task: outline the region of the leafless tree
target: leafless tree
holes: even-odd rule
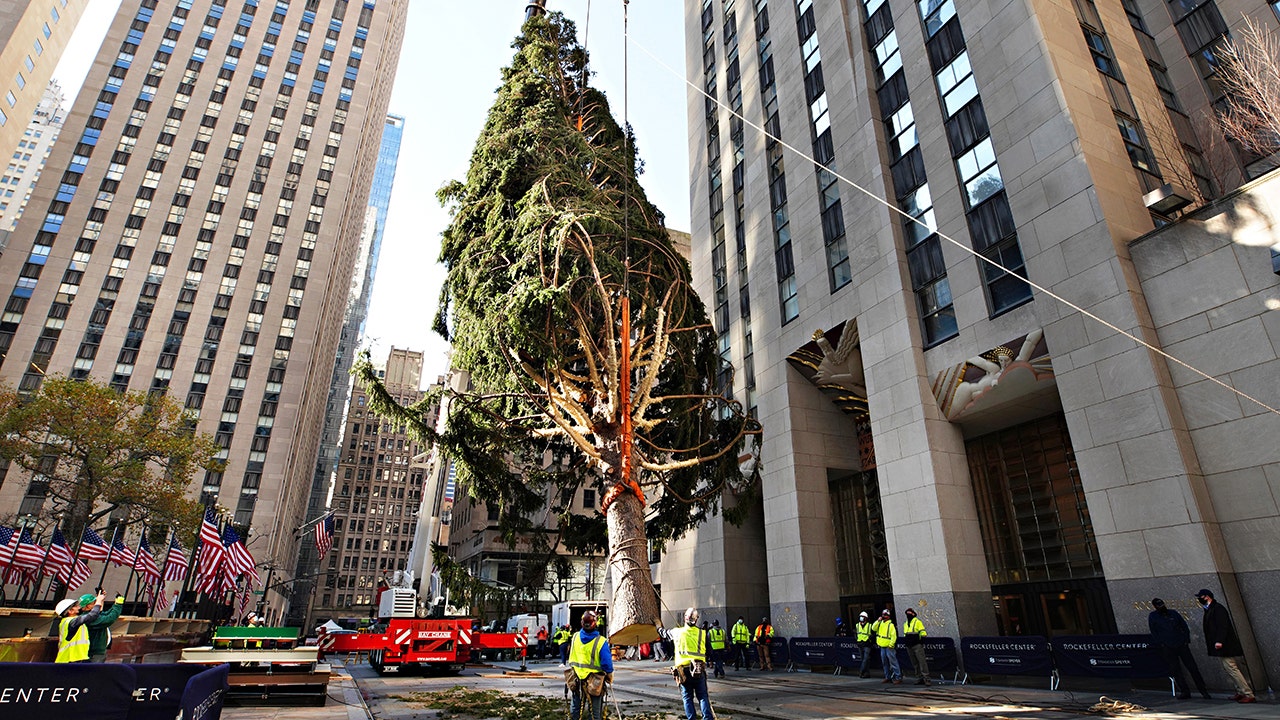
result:
[[[1222,46],[1219,56],[1218,74],[1226,95],[1225,108],[1218,116],[1224,133],[1252,153],[1264,158],[1280,151],[1280,39],[1276,32],[1246,16],[1242,26],[1231,40]]]

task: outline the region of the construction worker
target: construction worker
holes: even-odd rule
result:
[[[571,693],[570,720],[580,720],[584,696],[589,699],[591,720],[603,720],[603,701],[606,683],[611,683],[613,670],[612,655],[609,643],[597,630],[597,614],[593,611],[586,611],[580,620],[581,630],[571,636],[568,663],[573,672],[572,679],[567,679]]]
[[[914,609],[908,608],[905,612],[906,619],[903,624],[902,631],[904,641],[917,676],[916,685],[930,685],[930,681],[924,642],[927,633],[922,622],[918,617]]]
[[[567,625],[564,625],[557,628],[552,640],[557,649],[560,659],[560,666],[564,667],[567,663],[571,633]]]
[[[675,652],[673,672],[680,687],[686,720],[698,720],[700,709],[702,720],[714,720],[714,714],[708,698],[706,671],[706,664],[708,643],[707,632],[697,627],[699,612],[694,608],[688,608],[684,615],[685,625],[674,632]]]
[[[901,672],[896,652],[897,634],[896,626],[887,608],[882,611],[881,616],[872,626],[872,632],[880,651],[885,678],[882,683],[888,683],[901,684]]]
[[[774,630],[765,616],[755,630],[754,635],[761,670],[773,670],[770,654],[770,643],[774,636]]]
[[[861,660],[859,674],[859,678],[869,678],[868,666],[874,646],[872,639],[872,624],[866,611],[860,613],[859,619],[854,628],[856,641],[861,653]]]
[[[711,658],[713,665],[713,677],[725,678],[724,657],[726,646],[726,633],[720,626],[719,620],[714,620],[708,632],[708,640],[711,651]]]
[[[538,659],[542,659],[546,657],[548,634],[545,626],[540,626],[536,634],[536,640],[537,644],[536,649],[536,656]]]
[[[749,646],[751,639],[751,631],[740,615],[737,621],[731,629],[731,638],[734,654],[734,667],[736,671],[743,667],[750,670],[751,666],[751,659],[749,653]]]
[[[120,616],[123,610],[124,598],[122,594],[117,593],[113,605],[109,608],[102,609],[97,618],[86,622],[90,641],[89,656],[90,662],[97,663],[105,662],[107,651],[111,643],[111,634],[110,627]],[[79,603],[82,610],[93,605],[96,599],[94,595],[85,593],[79,599]]]
[[[79,600],[75,598],[65,598],[56,605],[55,612],[61,618],[58,624],[58,648],[55,663],[83,663],[89,660],[90,642],[88,624],[99,617],[105,598],[104,594],[99,593],[91,604],[88,611],[82,612]]]

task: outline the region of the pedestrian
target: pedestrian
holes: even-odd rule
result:
[[[597,630],[597,614],[589,609],[581,616],[579,632],[572,635],[568,654],[569,668],[565,672],[566,682],[571,692],[570,720],[580,720],[584,699],[590,703],[590,720],[603,720],[603,701],[607,684],[611,684],[613,671],[612,654],[609,643]]]
[[[86,623],[88,628],[90,645],[89,650],[89,658],[91,663],[101,663],[105,661],[112,637],[110,627],[121,615],[125,598],[118,592],[111,607],[103,609],[97,618]],[[78,599],[82,610],[95,602],[95,595],[85,594]]]
[[[872,626],[872,631],[879,649],[885,677],[882,683],[888,683],[901,684],[901,672],[896,652],[897,632],[895,624],[888,609],[882,610],[881,617]]]
[[[838,617],[835,622],[834,637],[845,637],[849,636],[849,629],[844,623],[842,619]]]
[[[654,642],[651,649],[654,657],[654,662],[662,662],[667,660],[671,656],[667,651],[667,646],[670,641],[670,636],[665,626],[659,624],[657,630],[658,636],[658,640]]]
[[[675,655],[673,674],[680,688],[686,720],[698,720],[700,709],[702,720],[714,720],[715,716],[708,697],[706,669],[707,649],[707,632],[697,627],[698,611],[691,607],[684,612],[684,627],[677,629],[675,636]]]
[[[924,626],[914,610],[909,607],[905,612],[906,619],[903,624],[902,633],[911,661],[916,673],[916,685],[931,685],[929,676],[924,640],[927,634]]]
[[[1171,611],[1161,598],[1153,598],[1152,605],[1155,609],[1148,615],[1148,624],[1153,644],[1160,652],[1168,666],[1170,674],[1174,679],[1179,699],[1190,699],[1190,692],[1182,672],[1182,666],[1186,667],[1202,697],[1206,699],[1210,698],[1205,682],[1191,653],[1189,647],[1191,636],[1188,625],[1179,612]]]
[[[1213,593],[1207,589],[1201,589],[1197,594],[1197,598],[1204,610],[1203,621],[1203,629],[1208,655],[1219,658],[1223,668],[1236,687],[1236,694],[1230,699],[1242,703],[1253,703],[1257,700],[1245,674],[1243,664],[1243,649],[1235,630],[1228,610],[1215,600]]]
[[[708,640],[710,647],[714,677],[725,678],[724,656],[726,649],[726,634],[717,619],[713,621],[712,625],[708,632]]]
[[[869,678],[869,672],[868,668],[874,645],[872,641],[872,625],[867,612],[863,611],[859,616],[859,620],[855,627],[855,638],[861,653],[861,660],[859,674],[859,678]]]
[[[88,623],[98,618],[101,612],[105,596],[100,592],[96,597],[90,595],[91,601],[88,611],[82,611],[82,606],[79,599],[66,598],[58,602],[55,608],[56,615],[60,618],[58,625],[58,647],[55,663],[84,663],[89,661],[90,653],[90,644]]]
[[[773,671],[772,663],[770,655],[770,643],[774,636],[774,630],[765,616],[755,630],[754,634],[761,671],[766,670]]]
[[[536,649],[536,657],[543,660],[546,656],[548,636],[548,633],[545,626],[540,626],[537,632],[536,637],[537,644]]]
[[[569,644],[571,633],[567,625],[564,625],[557,628],[553,640],[560,658],[560,667],[566,667],[569,648]]]
[[[731,640],[733,647],[734,667],[736,671],[743,667],[749,671],[751,667],[751,660],[749,652],[749,647],[751,636],[751,632],[741,615],[731,629]]]

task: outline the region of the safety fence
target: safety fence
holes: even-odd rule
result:
[[[225,664],[209,668],[199,665],[180,664],[4,663],[0,665],[0,717],[25,717],[55,720],[171,720],[176,717],[192,720],[218,720],[228,687],[229,666]]]
[[[927,637],[923,642],[930,675],[944,680],[967,682],[969,675],[1040,676],[1049,680],[1051,690],[1057,688],[1062,677],[1084,677],[1114,679],[1170,678],[1168,666],[1148,635],[1117,635],[1057,636],[1051,640],[1041,636],[964,637],[957,647],[955,639],[947,637]],[[771,647],[785,646],[788,671],[800,666],[832,667],[837,675],[851,668],[862,669],[867,654],[866,669],[882,671],[880,648],[861,646],[851,637],[794,637],[789,639],[775,638]],[[903,675],[912,674],[914,670],[906,646],[900,641],[895,649]],[[775,665],[782,666],[780,650],[772,650]]]

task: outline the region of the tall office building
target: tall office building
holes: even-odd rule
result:
[[[334,483],[353,380],[350,374],[355,354],[361,345],[387,217],[403,133],[404,117],[389,114],[386,118],[355,266],[352,274],[346,309],[331,376],[320,443],[306,515],[309,521],[320,517],[327,507]],[[311,602],[310,596],[315,587],[317,551],[313,545],[305,542],[300,549],[295,576],[297,580],[292,589],[291,624],[301,624]]]
[[[27,124],[39,104],[57,65],[89,0],[11,0],[0,4],[0,158],[10,157],[23,137]]]
[[[324,579],[311,599],[309,627],[329,619],[370,617],[379,579],[393,580],[395,572],[407,569],[424,483],[424,468],[414,466],[413,459],[424,450],[408,436],[403,426],[396,426],[367,409],[367,394],[361,386],[352,391],[342,440],[332,500],[334,519],[333,549],[324,562]],[[393,347],[379,374],[389,394],[404,406],[422,399],[421,380],[423,353]]]
[[[291,530],[303,523],[336,350],[363,227],[408,9],[408,1],[125,0],[71,114],[27,211],[0,264],[0,285],[8,295],[0,330],[0,378],[26,392],[36,391],[46,373],[96,378],[113,386],[170,393],[199,415],[199,429],[215,435],[226,470],[198,478],[194,493],[225,508],[236,525],[247,531],[252,555],[286,575],[295,567],[299,538]],[[11,471],[0,487],[0,503],[29,513],[44,505],[43,489]],[[278,617],[287,599],[276,590],[267,593],[268,612]]]
[[[1221,94],[1214,57],[1244,13],[1274,29],[1278,17],[1258,0],[1039,0],[1030,3],[942,0],[685,0],[688,79],[709,95],[689,103],[694,278],[710,306],[722,350],[738,368],[729,388],[763,422],[763,501],[755,518],[739,528],[711,522],[669,549],[655,570],[666,607],[720,607],[730,615],[763,607],[781,635],[824,635],[836,617],[890,605],[916,608],[934,636],[1145,632],[1146,603],[1157,595],[1188,609],[1194,590],[1207,586],[1230,606],[1256,670],[1277,665],[1275,633],[1260,622],[1280,587],[1280,562],[1262,537],[1280,533],[1280,514],[1271,491],[1280,469],[1276,444],[1243,441],[1280,433],[1280,417],[1202,379],[1025,283],[1024,277],[1257,397],[1275,401],[1277,279],[1266,248],[1278,241],[1270,223],[1251,220],[1274,212],[1274,194],[1235,196],[1227,213],[1205,204],[1268,166],[1240,154],[1205,121]],[[1167,274],[1202,253],[1186,249],[1197,228],[1224,246],[1221,269]],[[1149,267],[1136,272],[1129,243],[1143,237]],[[1179,246],[1160,244],[1166,232],[1190,233]],[[1183,222],[1177,214],[1205,206]]]
[[[16,226],[26,207],[36,183],[45,167],[54,143],[58,138],[66,117],[65,97],[56,81],[50,81],[4,171],[0,176],[0,231],[12,231]]]

